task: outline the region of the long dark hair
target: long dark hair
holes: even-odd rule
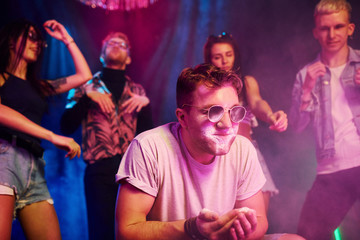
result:
[[[241,56],[239,47],[235,40],[230,33],[222,32],[221,34],[217,35],[210,35],[207,39],[206,44],[205,42],[203,53],[204,51],[204,59],[205,63],[207,63],[211,64],[211,50],[214,44],[219,43],[227,43],[231,45],[233,49],[234,53],[234,65],[232,70],[238,74],[242,82],[243,86],[241,93],[239,95],[242,101],[246,102],[246,93],[245,88],[243,71],[241,61]]]
[[[204,59],[205,63],[211,63],[211,49],[215,43],[227,43],[231,45],[233,49],[235,55],[235,59],[233,69],[231,70],[237,71],[241,71],[241,59],[239,47],[234,39],[231,34],[224,32],[218,35],[211,35],[208,37],[206,42],[204,46]]]
[[[29,32],[31,27],[33,27],[37,36],[41,49],[36,61],[32,62],[27,65],[26,80],[28,80],[31,84],[38,92],[43,97],[53,93],[53,88],[46,81],[42,81],[40,77],[40,72],[43,55],[43,50],[42,48],[45,42],[42,36],[41,32],[37,26],[31,22],[25,19],[20,19],[4,26],[0,31],[0,74],[4,75],[6,73],[9,66],[12,65],[14,69],[10,69],[10,71],[15,70],[19,63],[22,56],[24,52]],[[14,64],[10,63],[10,49],[15,47],[16,43],[19,38],[21,39],[20,43],[19,50],[14,60]]]

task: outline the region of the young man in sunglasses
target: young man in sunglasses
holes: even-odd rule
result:
[[[109,34],[103,41],[100,59],[103,64],[103,69],[94,75],[93,79],[69,93],[66,110],[61,120],[61,128],[64,133],[69,134],[75,131],[82,121],[82,128],[83,138],[82,143],[84,160],[87,164],[84,177],[87,208],[89,235],[90,240],[114,239],[114,220],[115,206],[118,187],[114,177],[119,165],[121,158],[137,131],[152,128],[151,112],[148,106],[149,101],[142,86],[133,82],[125,73],[126,66],[131,63],[129,40],[125,34],[118,32]]]
[[[320,53],[316,59],[301,69],[297,75],[293,90],[292,105],[289,118],[291,123],[297,131],[302,131],[309,125],[313,125],[317,146],[317,175],[312,187],[307,194],[299,220],[298,233],[309,240],[331,239],[334,231],[340,224],[354,203],[360,199],[360,92],[360,51],[352,49],[348,44],[348,39],[354,32],[355,26],[351,21],[351,5],[345,0],[322,0],[315,6],[313,35],[320,45],[321,49]]]
[[[193,68],[184,69],[178,78],[176,93],[177,105],[176,114],[178,122],[169,123],[138,135],[131,143],[122,160],[116,178],[121,184],[118,195],[116,211],[116,239],[259,239],[263,237],[268,226],[261,189],[265,181],[254,147],[248,139],[237,134],[239,123],[244,118],[246,111],[239,103],[238,96],[242,87],[239,77],[231,71],[224,71],[210,64],[203,64]]]

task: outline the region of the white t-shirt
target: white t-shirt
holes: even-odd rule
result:
[[[335,154],[333,158],[324,160],[318,164],[318,174],[326,174],[360,166],[360,137],[356,129],[353,119],[353,115],[350,108],[343,88],[339,79],[346,65],[345,64],[334,68],[329,68],[331,73],[331,78],[330,82],[331,86],[331,106],[332,120],[334,129],[335,147]]]
[[[116,181],[126,181],[137,188],[156,198],[153,206],[148,215],[146,220],[171,221],[197,216],[204,207],[220,214],[224,214],[234,208],[236,200],[243,200],[252,196],[260,190],[265,183],[265,179],[258,161],[255,149],[249,140],[239,135],[236,138],[229,151],[226,155],[216,156],[213,162],[208,165],[200,164],[191,157],[183,143],[180,132],[180,124],[174,122],[156,128],[138,135],[131,143],[122,160],[116,177]]]

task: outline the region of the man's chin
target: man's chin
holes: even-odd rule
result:
[[[219,144],[218,142],[214,147],[214,155],[220,156],[221,155],[226,155],[230,150],[231,146],[233,143],[234,139],[232,139],[232,140],[225,143]]]
[[[225,155],[228,154],[231,148],[231,144],[228,146],[217,146],[215,150],[214,151],[214,155],[219,156]]]

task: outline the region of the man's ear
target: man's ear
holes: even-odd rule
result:
[[[131,57],[129,56],[127,56],[127,58],[125,62],[126,65],[129,65],[131,62]]]
[[[180,108],[177,108],[175,114],[176,112],[176,116],[178,120],[178,121],[183,128],[187,128],[187,120],[186,122],[187,113],[184,109]]]
[[[105,65],[104,54],[101,54],[100,57],[100,62],[104,65]]]
[[[350,23],[348,26],[348,36],[350,37],[354,34],[355,28],[355,24],[354,23]]]

